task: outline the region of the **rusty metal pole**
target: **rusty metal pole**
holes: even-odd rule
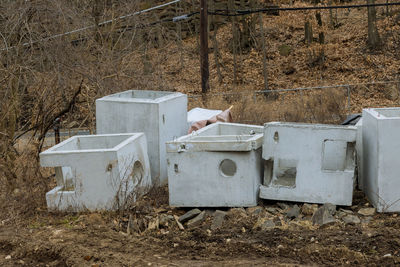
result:
[[[201,75],[201,81],[202,93],[205,94],[209,89],[209,72],[208,41],[208,15],[207,0],[201,0],[200,3],[201,7],[200,12],[200,53]]]

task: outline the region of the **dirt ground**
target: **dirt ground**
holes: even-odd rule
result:
[[[310,216],[301,216],[292,220],[285,217],[275,201],[260,203],[262,213],[252,213],[254,209],[236,209],[226,210],[227,216],[219,229],[210,230],[213,210],[206,210],[208,218],[199,225],[191,227],[186,226],[181,230],[175,221],[164,223],[158,219],[167,214],[180,216],[188,210],[168,207],[166,200],[167,192],[147,196],[128,211],[121,213],[52,214],[45,211],[37,211],[35,216],[17,223],[10,219],[2,220],[0,226],[0,266],[189,266],[229,266],[234,265],[245,266],[272,265],[276,266],[355,265],[388,266],[400,264],[400,221],[397,214],[376,214],[371,217],[365,217],[356,213],[359,209],[369,205],[361,191],[355,194],[354,205],[350,207],[340,207],[361,217],[361,223],[346,224],[339,220],[335,223],[322,226],[314,226],[310,221]],[[278,211],[274,216],[282,221],[282,225],[266,229],[258,229],[254,227],[256,221],[266,214],[263,210],[272,208]],[[137,231],[128,231],[129,217],[148,222],[137,228]],[[156,218],[159,223],[155,226],[150,223]],[[290,206],[294,203],[285,203]]]

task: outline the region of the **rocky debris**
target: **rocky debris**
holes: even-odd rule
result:
[[[353,211],[345,209],[340,208],[342,209],[338,210],[347,214],[353,214]]]
[[[336,205],[329,203],[327,203],[322,206],[322,207],[328,210],[331,215],[335,215],[336,211]]]
[[[371,222],[372,218],[371,216],[369,216],[361,218],[361,222],[364,224],[367,224]]]
[[[197,216],[201,213],[201,210],[200,210],[196,208],[197,209],[193,209],[189,211],[183,215],[179,217],[179,221],[180,223],[184,223]]]
[[[213,220],[211,226],[211,230],[215,230],[221,227],[225,219],[227,213],[223,211],[217,210],[216,210],[213,216]]]
[[[187,226],[191,227],[196,226],[200,224],[205,220],[206,216],[206,212],[204,211],[202,211],[202,212],[192,219],[187,222]]]
[[[345,216],[341,219],[347,224],[359,224],[361,222],[357,215],[350,215],[350,214]]]
[[[291,219],[297,218],[300,214],[300,209],[298,205],[295,205],[291,207],[287,210],[286,214],[286,218],[287,217]]]
[[[318,225],[324,225],[336,222],[335,218],[333,216],[336,212],[336,206],[332,204],[328,203],[322,206],[316,211],[312,217],[312,221],[313,225],[317,224]]]
[[[310,204],[307,203],[303,204],[303,205],[301,209],[301,213],[304,215],[313,215],[318,208],[318,205],[316,204]]]
[[[363,208],[359,210],[358,213],[359,214],[360,214],[364,216],[371,216],[375,214],[376,210],[375,208]]]
[[[248,217],[248,216],[244,208],[234,208],[230,209],[228,213],[230,215],[228,216],[237,217],[244,218]]]
[[[174,220],[174,216],[165,214],[161,214],[160,217],[159,223],[161,227],[168,227]]]
[[[278,214],[279,212],[277,208],[271,207],[266,207],[265,210],[270,213],[274,215]]]
[[[253,227],[253,229],[257,230],[261,230],[264,231],[272,228],[276,226],[276,225],[273,219],[267,218],[259,218]]]
[[[277,203],[277,204],[282,210],[286,210],[290,208],[290,206],[288,204],[280,202]]]
[[[264,208],[260,206],[255,206],[257,207],[251,207],[247,208],[247,212],[249,215],[256,216],[261,215],[264,210]]]

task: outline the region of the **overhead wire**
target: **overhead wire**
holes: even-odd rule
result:
[[[53,35],[42,39],[28,42],[18,45],[9,47],[5,46],[7,47],[0,49],[0,51],[7,51],[11,49],[13,49],[19,46],[24,46],[22,47],[30,46],[37,43],[44,42],[61,37],[88,30],[94,28],[98,26],[102,26],[113,22],[135,16],[155,10],[173,4],[180,2],[182,0],[174,0],[169,2],[149,8],[125,15],[112,19],[101,22],[96,25],[96,24],[76,29],[66,32],[58,34]],[[154,25],[159,23],[166,22],[166,20],[154,21]],[[192,13],[187,15],[193,16],[195,12]],[[174,19],[170,19],[167,21],[171,21]],[[149,26],[153,25],[151,22]]]
[[[227,16],[241,16],[256,13],[262,13],[276,11],[299,11],[320,10],[343,9],[374,7],[398,6],[399,6],[400,2],[395,2],[393,3],[384,3],[368,4],[346,5],[322,6],[295,7],[271,7],[255,9],[241,10],[218,9],[212,10],[208,10],[208,15]]]

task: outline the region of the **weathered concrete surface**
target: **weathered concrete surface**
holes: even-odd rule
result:
[[[265,124],[263,148],[263,157],[266,161],[264,169],[264,179],[263,184],[260,188],[260,197],[264,199],[287,200],[292,201],[318,203],[331,203],[339,205],[351,205],[354,182],[356,128],[352,126],[343,126],[276,122]]]
[[[229,123],[215,123],[188,135],[171,142],[167,142],[167,154],[169,185],[169,201],[171,206],[188,207],[243,207],[256,205],[258,192],[262,177],[261,150],[263,126],[258,126]]]
[[[146,136],[148,143],[149,156],[151,167],[152,180],[154,184],[167,184],[167,173],[165,143],[183,135],[187,134],[187,96],[181,93],[158,91],[131,90],[107,96],[96,100],[96,126],[98,134],[123,133],[143,132]]]
[[[376,109],[363,109],[363,116],[362,137],[363,151],[363,167],[362,178],[363,190],[370,201],[376,208],[378,212],[400,212],[400,181],[399,177],[400,171],[400,159],[399,155],[400,147],[400,108],[378,108]]]
[[[43,167],[56,167],[56,174],[57,186],[46,194],[48,209],[61,211],[110,210],[117,209],[126,203],[129,199],[135,200],[136,195],[145,193],[151,185],[150,166],[147,154],[147,142],[143,133],[129,134],[97,135],[87,136],[75,136],[45,151],[40,154],[40,162]]]
[[[358,188],[362,190],[363,190],[363,178],[362,180],[363,174],[363,153],[362,134],[362,117],[357,123],[355,126],[356,126],[357,130],[356,144],[356,148],[357,156],[356,154],[357,160],[357,172]]]

